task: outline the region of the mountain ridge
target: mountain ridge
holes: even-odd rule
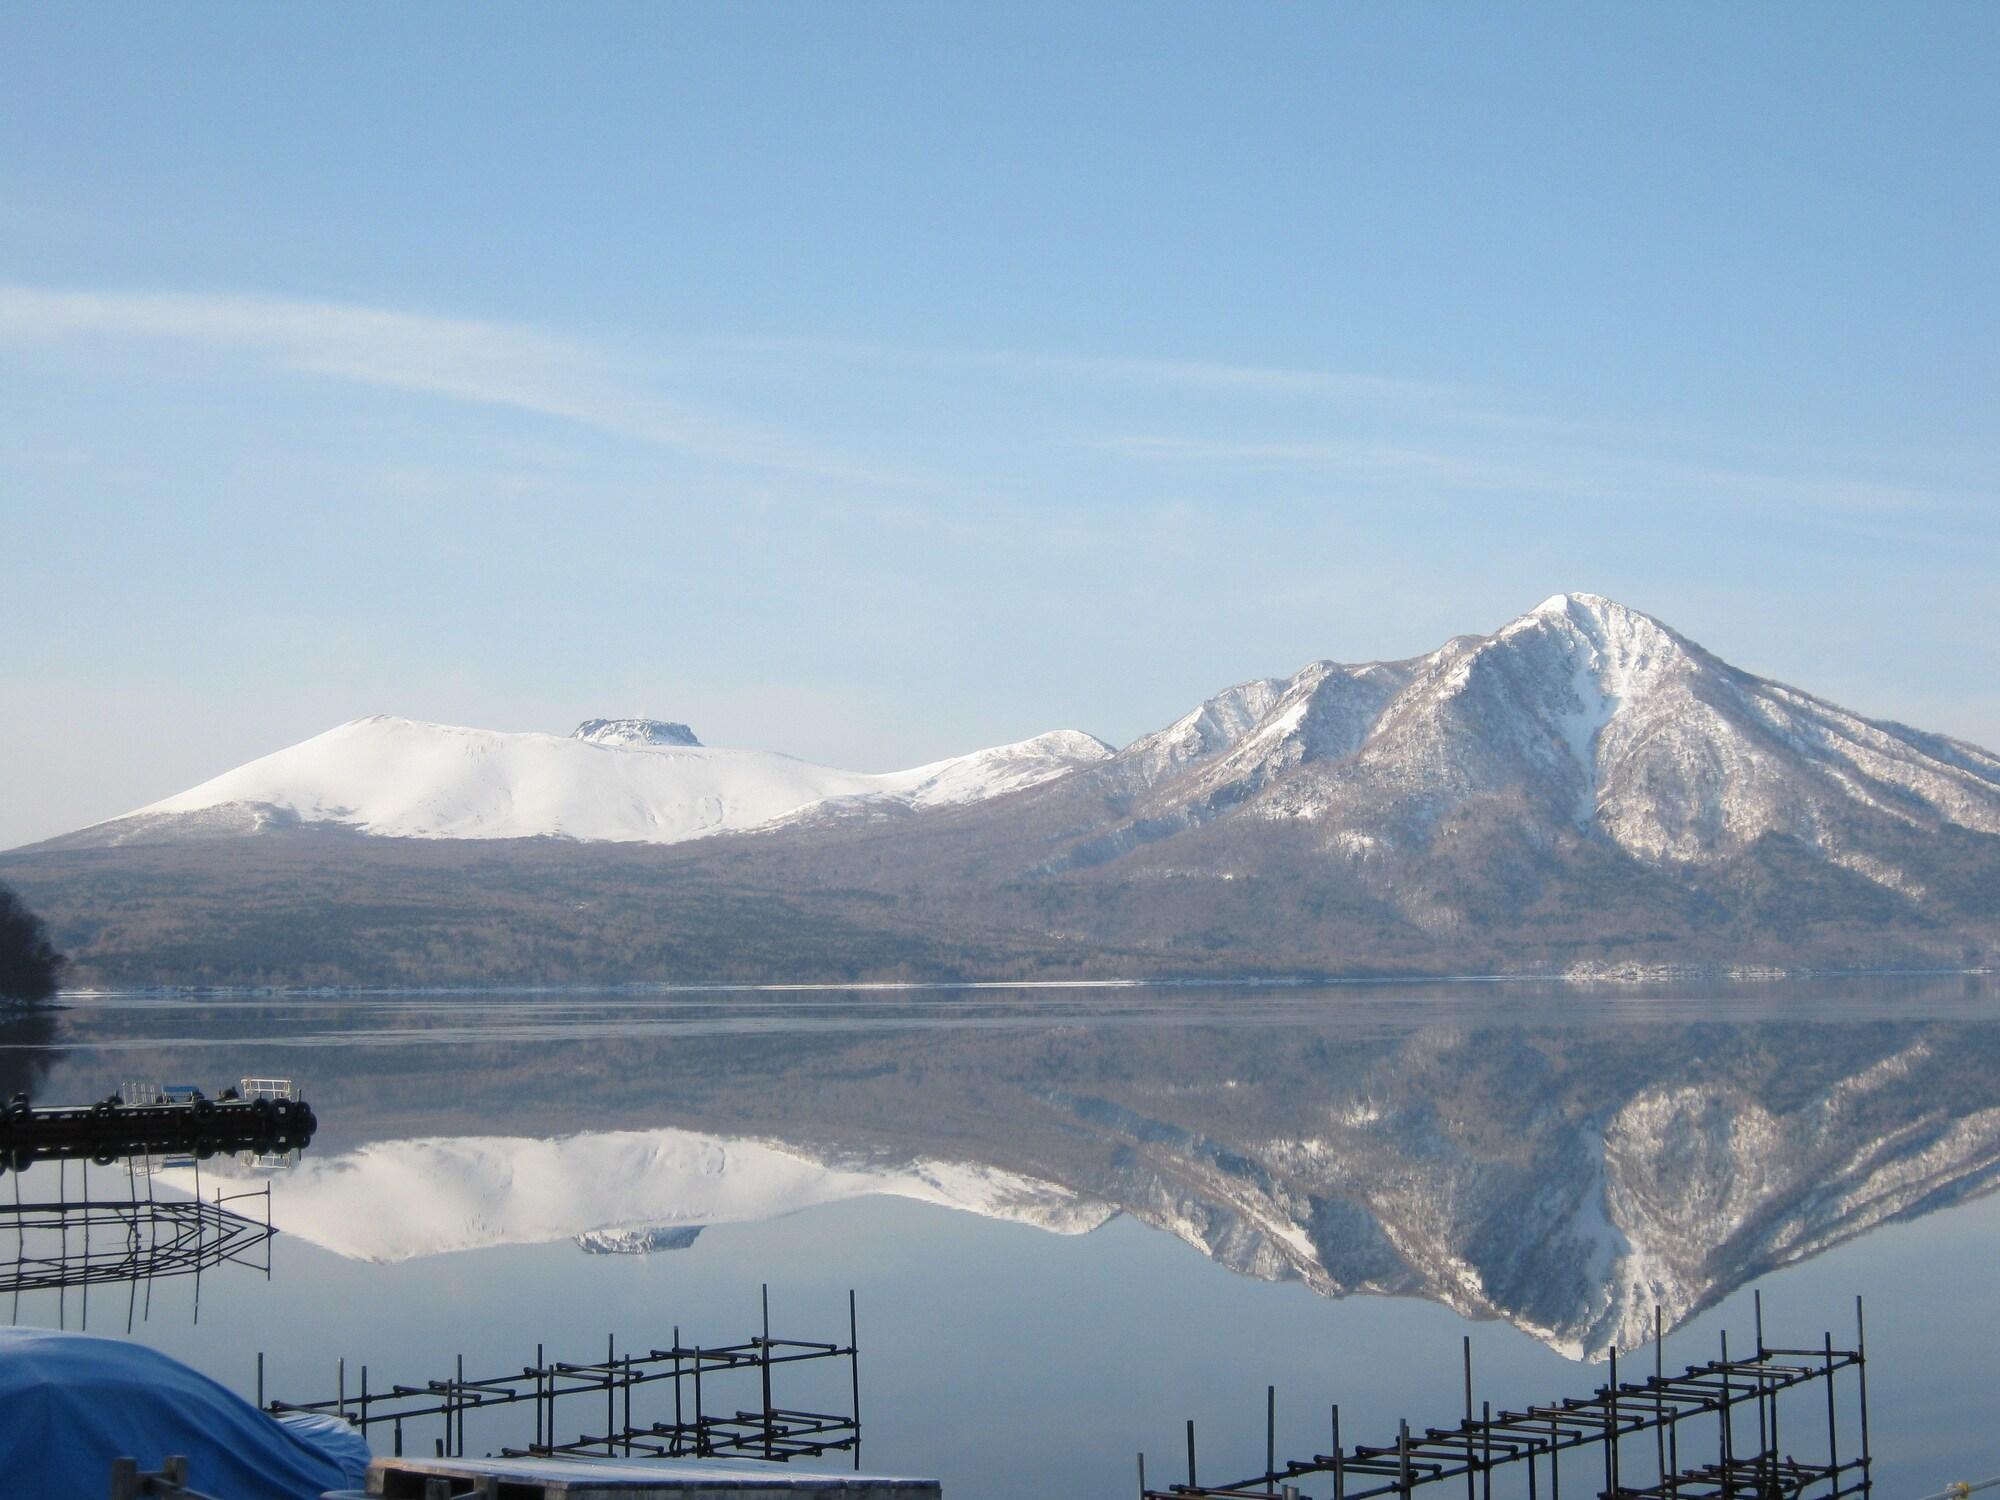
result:
[[[685,724],[645,719],[588,719],[568,736],[484,730],[383,715],[360,717],[129,813],[50,842],[76,847],[310,827],[374,837],[446,839],[575,838],[583,841],[664,843],[760,828],[835,800],[936,807],[1013,791],[1110,752],[1100,740],[1064,729],[892,773],[848,772],[772,752],[705,746]]]
[[[1740,671],[1653,618],[1597,595],[1558,594],[1487,637],[1456,637],[1425,657],[1351,664],[1317,661],[1292,677],[1242,685],[1080,775],[1128,804],[1093,845],[1048,867],[1091,862],[1232,814],[1326,826],[1325,852],[1363,861],[1381,850],[1433,843],[1439,825],[1482,802],[1507,801],[1517,822],[1537,824],[1548,839],[1573,829],[1598,834],[1643,862],[1660,866],[1717,860],[1770,832],[1798,839],[1875,882],[1907,891],[1920,884],[1855,840],[1857,818],[1928,830],[1948,824],[1986,835],[2000,834],[2000,757],[1969,744],[1853,713],[1812,694]],[[1258,699],[1262,713],[1238,716],[1230,732],[1211,731],[1230,695]]]
[[[671,744],[615,745],[361,720],[376,739],[416,735],[425,775],[402,777],[394,754],[372,762],[368,817],[335,794],[247,799],[231,788],[260,761],[124,820],[0,858],[78,959],[78,979],[183,983],[175,961],[216,982],[503,982],[584,979],[785,980],[1339,975],[1986,966],[2000,950],[2000,757],[1975,745],[1857,714],[1814,694],[1740,670],[1655,618],[1595,594],[1558,594],[1500,628],[1401,661],[1313,662],[1288,678],[1248,678],[1118,750],[1071,730],[879,777],[832,771],[768,753]],[[404,795],[460,782],[434,772],[520,753],[522,765],[490,804]],[[560,757],[578,816],[553,817],[533,796],[540,757]],[[664,821],[663,836],[592,840],[603,825],[629,832],[634,807]],[[763,800],[717,780],[742,773]],[[333,917],[308,943],[301,925]]]

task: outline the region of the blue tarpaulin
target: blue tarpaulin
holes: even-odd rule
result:
[[[122,1340],[34,1329],[0,1329],[0,1490],[11,1500],[85,1500],[108,1493],[112,1459],[129,1455],[145,1470],[156,1470],[170,1453],[188,1456],[190,1487],[220,1500],[317,1500],[325,1491],[360,1485],[365,1475],[367,1450],[356,1433],[284,1425],[206,1376],[155,1350]]]

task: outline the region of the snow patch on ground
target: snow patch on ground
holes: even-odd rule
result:
[[[1837,851],[1828,855],[1834,864],[1859,874],[1875,883],[1912,899],[1921,900],[1927,893],[1925,885],[1911,877],[1903,870],[1883,860],[1862,853],[1850,851]]]

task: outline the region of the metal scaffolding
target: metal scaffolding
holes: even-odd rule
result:
[[[1868,1493],[1871,1481],[1862,1304],[1857,1297],[1855,1347],[1838,1350],[1827,1333],[1820,1348],[1774,1348],[1765,1343],[1761,1298],[1756,1296],[1755,1352],[1732,1360],[1724,1332],[1718,1358],[1670,1375],[1664,1368],[1662,1319],[1655,1309],[1654,1373],[1639,1382],[1621,1381],[1614,1349],[1606,1383],[1586,1397],[1495,1413],[1488,1402],[1474,1409],[1469,1337],[1465,1342],[1465,1410],[1457,1427],[1413,1432],[1404,1420],[1393,1443],[1342,1445],[1338,1405],[1331,1408],[1332,1451],[1278,1463],[1275,1438],[1275,1392],[1266,1388],[1266,1471],[1218,1486],[1198,1483],[1194,1423],[1187,1423],[1187,1482],[1148,1489],[1143,1454],[1139,1459],[1139,1500],[1306,1500],[1300,1480],[1325,1480],[1330,1500],[1405,1500],[1430,1486],[1462,1481],[1466,1500],[1492,1500],[1495,1475],[1512,1471],[1532,1500],[1546,1483],[1549,1500],[1561,1500],[1565,1454],[1585,1458],[1585,1488],[1601,1500],[1835,1500]],[[1780,1443],[1783,1397],[1811,1388],[1823,1393],[1824,1455],[1801,1459]],[[1837,1381],[1850,1373],[1855,1392],[1852,1450],[1842,1457]],[[1714,1458],[1684,1467],[1682,1448]],[[1821,1413],[1817,1402],[1804,1430],[1817,1433]],[[1802,1431],[1796,1415],[1788,1415],[1784,1435]]]
[[[362,1431],[388,1426],[395,1456],[404,1452],[407,1425],[437,1424],[442,1430],[433,1440],[436,1457],[465,1456],[467,1414],[531,1405],[532,1437],[496,1450],[501,1457],[592,1456],[744,1456],[781,1460],[851,1450],[857,1471],[860,1463],[860,1399],[854,1292],[849,1292],[846,1343],[777,1338],[770,1334],[769,1295],[763,1289],[761,1334],[722,1346],[684,1345],[677,1326],[668,1348],[621,1349],[609,1338],[602,1360],[555,1361],[537,1344],[533,1362],[495,1376],[467,1377],[461,1354],[450,1376],[371,1389],[367,1365],[360,1366],[358,1391],[347,1392],[345,1360],[337,1362],[335,1396],[311,1402],[264,1401],[262,1354],[258,1358],[258,1403],[271,1413],[310,1412],[339,1416]],[[791,1366],[841,1360],[847,1365],[848,1411],[828,1413],[779,1403],[774,1384]],[[753,1384],[754,1404],[718,1404],[727,1393]]]
[[[149,1312],[154,1280],[193,1275],[226,1263],[244,1264],[270,1275],[269,1244],[272,1238],[269,1187],[202,1197],[198,1178],[192,1198],[161,1198],[155,1194],[151,1158],[129,1158],[119,1165],[97,1167],[99,1185],[110,1176],[113,1190],[93,1189],[91,1163],[55,1161],[55,1196],[23,1197],[23,1175],[14,1174],[11,1201],[0,1200],[0,1293],[12,1293],[14,1321],[19,1322],[22,1293],[57,1293],[58,1326],[69,1324],[68,1291],[81,1292],[80,1318],[88,1326],[90,1287],[112,1283],[128,1284],[127,1332],[142,1315],[140,1289],[144,1288],[144,1310]]]

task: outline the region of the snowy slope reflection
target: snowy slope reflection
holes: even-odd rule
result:
[[[276,1226],[350,1258],[386,1263],[445,1252],[574,1238],[586,1251],[626,1253],[686,1247],[703,1224],[763,1220],[813,1206],[876,1194],[909,1198],[1067,1233],[1094,1229],[1114,1212],[1059,1188],[974,1164],[921,1160],[896,1169],[828,1163],[776,1144],[669,1129],[588,1134],[549,1140],[514,1137],[455,1137],[377,1142],[335,1157],[308,1158],[291,1172],[273,1201]]]
[[[1299,1280],[1329,1297],[1358,1292],[1428,1296],[1474,1317],[1502,1317],[1572,1357],[1643,1339],[1657,1302],[1675,1324],[1766,1271],[1816,1254],[1892,1219],[1919,1215],[1992,1189],[2000,1163],[2000,1025],[1960,1020],[1675,1021],[1567,1014],[1546,1024],[1401,1023],[1321,1005],[1277,1025],[1253,1017],[1161,1026],[1059,1024],[724,1037],[655,1027],[620,1041],[620,1068],[587,1065],[600,1043],[463,1048],[456,1101],[402,1140],[393,1065],[318,1084],[361,1143],[310,1159],[276,1190],[278,1224],[350,1256],[390,1259],[502,1242],[577,1237],[589,1248],[673,1243],[649,1231],[772,1216],[861,1194],[892,1193],[1075,1234],[1121,1212],[1169,1232],[1244,1275]],[[478,1098],[505,1098],[514,1136],[447,1132],[478,1117]]]

